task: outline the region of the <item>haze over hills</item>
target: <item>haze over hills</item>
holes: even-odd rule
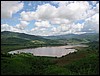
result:
[[[14,43],[22,44],[27,43],[25,44],[34,43],[43,43],[41,44],[48,43],[68,43],[66,42],[71,43],[75,42],[73,43],[82,42],[95,41],[99,41],[99,33],[91,33],[77,34],[69,34],[54,36],[39,36],[31,35],[23,33],[12,32],[8,31],[5,31],[1,32],[1,42],[2,44],[6,43],[9,44],[7,43],[12,44],[16,44]]]
[[[75,39],[73,38],[81,39],[85,39],[83,38],[88,39],[94,39],[92,40],[96,39],[94,40],[99,40],[99,33],[91,33],[77,34],[68,34],[53,36],[41,36],[31,35],[23,33],[13,32],[8,31],[4,31],[2,32],[1,33],[1,39],[4,38],[8,38],[12,37],[19,38],[27,40],[43,40],[54,39],[52,40],[61,39],[73,39],[71,38]]]
[[[23,33],[13,32],[8,31],[4,31],[2,32],[1,33],[1,44],[20,44],[29,45],[38,44],[42,44],[55,43],[59,41],[54,40],[46,39],[40,36],[31,35]]]
[[[7,44],[12,45],[14,44],[15,45],[30,46],[31,46],[35,44],[35,45],[38,44],[47,44],[49,40],[50,39],[41,38],[43,37],[33,35],[29,35],[27,34],[14,32],[4,31],[5,32],[1,32],[1,44],[4,44],[9,45]]]
[[[53,40],[58,39],[86,39],[91,41],[91,40],[95,41],[93,40],[99,40],[99,33],[86,33],[82,34],[67,34],[54,36],[43,36],[43,38],[50,39],[55,39]]]
[[[6,38],[10,37],[23,38],[21,39],[32,40],[43,40],[45,39],[39,36],[31,35],[29,35],[24,33],[12,32],[8,31],[5,31],[1,32],[1,38],[5,38],[6,36]]]

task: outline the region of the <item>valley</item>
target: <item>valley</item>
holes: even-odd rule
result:
[[[99,34],[97,33],[92,33],[94,34],[91,33],[78,35],[72,34],[67,35],[53,36],[46,36],[48,37],[40,36],[30,35],[22,33],[18,33],[14,32],[4,31],[5,32],[1,32],[1,45],[2,49],[1,47],[1,52],[6,52],[19,49],[30,48],[44,47],[47,46],[60,46],[69,45],[80,44],[84,44],[88,43],[92,41],[99,41]]]
[[[1,32],[1,74],[4,75],[81,75],[98,75],[99,73],[99,67],[98,69],[99,63],[99,38],[98,34],[94,34],[87,35],[90,37],[85,36],[81,35],[80,38],[77,36],[75,35],[74,37],[76,38],[63,38],[57,37],[58,39],[51,38],[50,37],[46,38],[39,36],[29,35],[21,33],[10,32],[6,31],[7,32]],[[36,56],[30,53],[25,53],[23,52],[19,54],[9,54],[8,52],[16,50],[25,49],[28,51],[27,49],[33,48],[39,48],[39,46],[41,50],[42,46],[43,48],[50,47],[59,47],[65,46],[65,50],[70,49],[70,48],[66,46],[71,46],[74,45],[88,45],[88,47],[73,47],[78,51],[71,53],[70,53],[61,57],[56,57],[42,56]],[[60,49],[56,49],[56,52],[59,51],[60,51]],[[48,51],[52,51],[53,49],[52,50],[48,50]],[[41,52],[39,53],[42,53],[42,49]],[[24,37],[22,36],[23,34],[24,36]],[[46,48],[45,51],[46,53]],[[56,54],[58,53],[54,53]],[[16,67],[17,65],[17,69]]]

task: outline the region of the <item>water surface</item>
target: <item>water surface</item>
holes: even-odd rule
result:
[[[8,52],[8,53],[12,54],[17,53],[22,53],[20,52],[27,53],[31,53],[36,56],[44,56],[57,57],[61,57],[70,53],[78,51],[74,49],[70,49],[77,46],[79,47],[81,47],[79,46],[84,47],[83,45],[68,45],[66,46],[62,46],[48,47],[42,47],[36,48],[24,49],[12,51]]]

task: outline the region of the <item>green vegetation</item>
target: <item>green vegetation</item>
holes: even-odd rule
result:
[[[78,34],[80,35],[76,34],[68,34],[55,36],[43,36],[43,38],[55,40],[57,40],[62,43],[75,44],[82,44],[94,41],[99,41],[99,33],[86,33],[82,34]]]
[[[99,41],[99,35],[95,33],[91,33],[79,35],[71,34],[67,35],[53,36],[44,37],[44,38],[40,36],[30,35],[27,34],[14,32],[4,31],[5,32],[1,32],[1,49],[2,51],[0,52],[6,52],[15,50],[19,49],[30,48],[34,48],[46,46],[57,46],[71,44],[81,44],[85,43],[85,44],[92,41]],[[48,39],[45,39],[46,38]]]
[[[30,54],[21,53],[23,54],[16,55],[2,54],[1,63],[1,67],[2,65],[1,70],[2,75],[35,75],[42,74],[43,73],[43,69],[47,67],[49,65],[53,65],[51,64],[53,63],[48,60],[52,58],[47,57],[43,58],[45,57],[36,57]]]
[[[62,43],[62,44],[57,40],[52,40],[43,38],[39,36],[25,34],[23,33],[18,33],[14,32],[4,31],[5,32],[1,32],[1,52],[7,52],[19,49],[30,48],[34,48],[46,46],[55,46],[66,45]]]
[[[75,48],[79,51],[77,52],[71,53],[67,55],[60,58],[44,57],[33,56],[32,54],[24,54],[26,53],[16,54],[12,55],[7,53],[1,53],[1,74],[4,75],[99,75],[99,47],[98,48],[99,44],[98,41],[96,41],[88,43],[89,47],[85,48]]]
[[[55,36],[43,37],[31,35],[29,35],[22,33],[17,33],[5,31],[6,32],[1,32],[1,74],[4,75],[99,75],[99,35],[94,33],[85,34],[79,35],[72,35],[74,34],[67,35]],[[78,50],[79,51],[72,53],[71,53],[67,55],[60,58],[48,57],[41,57],[35,56],[29,53],[29,54],[24,53],[11,55],[12,54],[8,54],[7,52],[18,49],[33,48],[41,47],[46,46],[57,46],[69,44],[81,44],[83,43],[89,45],[89,47],[85,48],[80,48],[78,47],[74,48]],[[46,38],[48,39],[45,39]]]
[[[86,33],[82,34],[78,34],[80,35],[76,34],[67,34],[55,36],[43,36],[43,38],[56,40],[59,39],[63,40],[64,38],[64,40],[68,39],[66,40],[73,39],[86,40],[91,41],[99,40],[99,33]],[[78,40],[76,40],[76,41],[77,41]]]
[[[98,69],[99,65],[99,57],[97,55],[93,54],[90,55],[77,61],[73,62],[72,63],[65,66],[65,68],[69,69],[71,72],[70,74],[73,75],[99,75],[99,67]]]

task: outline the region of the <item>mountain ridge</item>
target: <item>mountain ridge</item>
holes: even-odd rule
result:
[[[99,37],[99,33],[85,33],[83,34],[67,34],[54,36],[42,36],[43,38],[52,39],[65,39],[78,38],[76,39],[87,38],[85,39],[92,37],[100,38]]]
[[[4,37],[16,37],[25,39],[26,37],[26,39],[35,40],[41,40],[45,39],[40,36],[32,35],[31,35],[23,33],[13,32],[8,31],[4,31],[2,32],[1,33],[1,38]]]
[[[39,36],[22,33],[14,32],[7,31],[3,31],[2,33],[1,31],[1,40],[2,38],[15,37],[20,38],[28,40],[50,40],[48,39],[52,40],[65,39],[75,39],[73,38],[78,39],[91,39],[95,40],[95,39],[99,40],[99,33],[91,33],[77,34],[66,34],[54,36]]]

